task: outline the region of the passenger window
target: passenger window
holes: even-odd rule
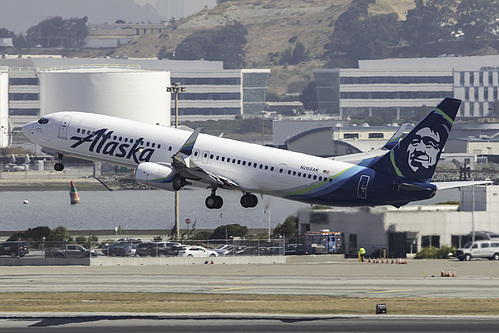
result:
[[[488,248],[489,246],[489,244],[487,243],[483,243],[482,245],[481,243],[481,248]]]
[[[471,247],[475,249],[478,248],[478,244],[475,244]]]
[[[80,133],[80,128],[78,128],[77,131],[77,133]]]

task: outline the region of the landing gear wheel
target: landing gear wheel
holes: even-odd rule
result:
[[[205,203],[206,207],[210,209],[218,209],[222,207],[223,205],[223,201],[222,197],[215,195],[211,195],[206,198]]]
[[[258,199],[255,195],[246,193],[248,194],[245,194],[241,197],[240,202],[243,208],[251,208],[255,207],[258,203]]]
[[[57,171],[62,171],[64,170],[64,166],[63,163],[57,162],[59,163],[55,163],[54,166],[54,170]]]

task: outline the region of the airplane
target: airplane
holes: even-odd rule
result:
[[[459,108],[461,101],[453,98],[446,98],[403,138],[401,129],[374,155],[365,154],[363,159],[357,156],[348,163],[348,157],[330,159],[202,134],[199,127],[194,132],[103,115],[81,112],[56,112],[24,125],[22,131],[32,141],[54,152],[58,161],[54,166],[54,170],[61,171],[65,168],[62,161],[64,155],[136,168],[135,178],[138,183],[176,192],[187,185],[203,186],[212,191],[205,201],[206,208],[219,210],[223,205],[223,198],[216,193],[218,189],[236,190],[242,193],[240,201],[243,208],[254,208],[259,202],[256,194],[274,196],[306,203],[334,206],[367,206],[390,205],[400,207],[410,202],[432,198],[438,189],[463,186],[464,182],[433,184],[431,179]]]

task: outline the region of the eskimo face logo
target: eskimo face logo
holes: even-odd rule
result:
[[[142,162],[149,162],[155,150],[153,148],[143,148],[144,138],[139,138],[129,142],[129,143],[113,140],[111,138],[114,131],[107,131],[107,129],[101,129],[84,137],[73,136],[69,139],[76,141],[70,148],[76,148],[86,143],[89,143],[88,151],[120,158],[133,159],[134,162],[138,164]]]
[[[437,162],[440,151],[440,141],[441,139],[439,133],[428,127],[424,127],[417,131],[409,144],[407,149],[408,155],[408,165],[415,173],[421,167],[428,169],[436,164]]]

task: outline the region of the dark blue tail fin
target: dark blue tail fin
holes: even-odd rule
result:
[[[460,106],[461,100],[450,98],[446,98],[431,112],[409,133],[401,140],[386,154],[373,161],[369,167],[378,172],[387,173],[400,177],[411,179],[422,182],[430,181],[432,177],[439,159]]]

